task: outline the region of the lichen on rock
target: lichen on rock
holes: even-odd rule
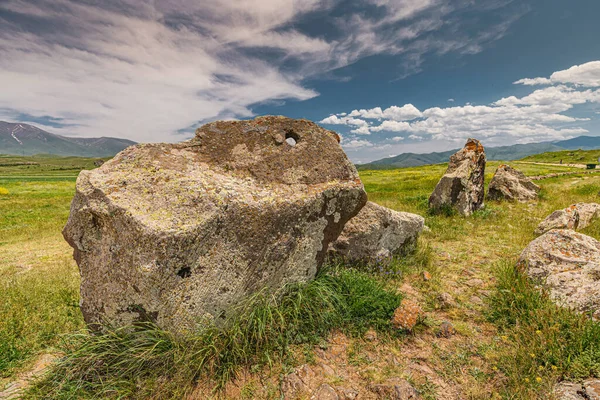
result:
[[[95,328],[106,322],[118,327],[146,320],[173,331],[189,330],[206,321],[221,323],[235,306],[247,296],[265,288],[277,290],[288,284],[312,279],[324,260],[329,243],[337,238],[345,223],[357,214],[366,202],[366,194],[356,170],[339,145],[337,135],[309,121],[269,116],[247,121],[218,121],[200,127],[192,140],[175,144],[143,144],[131,146],[97,169],[80,172],[71,210],[63,235],[72,247],[81,273],[81,309],[88,324]]]

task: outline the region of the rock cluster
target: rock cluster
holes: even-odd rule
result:
[[[483,146],[477,139],[468,139],[463,149],[454,154],[450,158],[447,170],[438,183],[429,199],[429,207],[435,210],[450,207],[455,208],[460,214],[466,216],[483,207],[484,201],[484,176],[486,160],[485,151]]]
[[[521,172],[507,165],[501,164],[497,169],[488,187],[488,198],[492,200],[514,200],[523,202],[536,199],[541,188],[535,184],[526,176]]]
[[[582,229],[588,226],[592,220],[600,215],[600,204],[594,203],[576,203],[564,209],[555,211],[540,223],[536,229],[535,233],[539,235],[553,229],[570,229],[577,230]]]
[[[289,283],[312,280],[326,255],[329,243],[336,239],[347,221],[358,213],[366,202],[366,195],[356,170],[341,148],[338,135],[308,121],[277,117],[261,117],[250,121],[214,122],[199,128],[194,138],[184,143],[133,145],[95,170],[80,172],[68,222],[62,233],[73,249],[81,274],[81,308],[87,323],[94,327],[106,321],[115,326],[124,326],[140,321],[151,321],[163,328],[178,332],[188,330],[205,321],[224,322],[232,308],[248,295],[263,288],[278,289]]]
[[[519,259],[519,264],[533,280],[539,282],[549,290],[550,297],[558,304],[582,312],[590,312],[596,315],[600,309],[600,242],[591,237],[566,229],[560,230],[556,229],[546,233],[531,242],[523,251]]]
[[[404,212],[399,212],[383,207],[372,202],[367,202],[360,212],[346,224],[338,239],[330,244],[330,254],[339,256],[348,261],[369,264],[381,263],[390,260],[392,256],[409,251],[414,245],[424,226],[424,218],[418,215]]]

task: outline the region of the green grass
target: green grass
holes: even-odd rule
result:
[[[193,392],[198,379],[215,380],[218,389],[234,377],[239,368],[285,362],[288,358],[290,345],[306,343],[315,344],[325,339],[334,328],[350,335],[362,335],[370,326],[384,333],[393,334],[390,321],[394,310],[400,303],[400,295],[366,273],[340,268],[320,274],[314,281],[288,288],[283,295],[264,293],[257,294],[241,307],[225,328],[209,327],[189,336],[177,337],[154,326],[144,325],[133,328],[110,330],[104,334],[90,335],[85,332],[67,338],[66,356],[49,375],[30,390],[29,398],[149,398],[181,398]]]
[[[598,164],[598,159],[600,156],[600,150],[566,150],[564,151],[550,152],[528,156],[520,161],[553,163],[558,163],[562,160],[564,164],[582,164],[593,163]]]
[[[505,398],[546,399],[554,380],[565,378],[576,379],[597,374],[596,328],[579,316],[551,306],[546,297],[535,297],[536,292],[523,277],[510,271],[512,262],[498,260],[514,260],[533,238],[536,225],[552,211],[580,201],[599,201],[600,176],[579,174],[537,181],[543,187],[539,202],[529,203],[486,202],[486,207],[467,219],[453,213],[430,215],[427,211],[427,199],[447,166],[443,165],[360,172],[370,200],[393,209],[421,214],[432,231],[423,233],[415,253],[402,257],[383,269],[368,267],[359,270],[336,267],[309,285],[294,287],[285,297],[275,297],[262,293],[223,330],[211,328],[187,338],[175,337],[148,325],[137,330],[113,330],[105,335],[88,335],[77,307],[79,276],[69,248],[60,233],[67,219],[78,170],[69,168],[93,168],[93,159],[72,160],[37,157],[32,161],[44,166],[13,165],[24,160],[0,157],[0,170],[0,199],[0,360],[0,387],[29,369],[40,354],[62,352],[61,362],[29,395],[38,398],[147,398],[176,397],[192,391],[194,381],[213,377],[212,386],[224,383],[243,370],[254,377],[243,391],[250,398],[273,398],[279,394],[263,391],[263,375],[287,372],[302,360],[314,359],[314,344],[326,345],[329,332],[339,330],[353,338],[348,348],[360,348],[360,333],[372,325],[385,335],[389,333],[389,315],[400,298],[398,290],[407,286],[406,296],[417,299],[430,316],[411,336],[391,336],[377,344],[379,360],[394,352],[405,362],[427,363],[447,384],[459,386],[462,398],[487,399],[495,392]],[[528,175],[580,170],[571,167],[510,163]],[[446,391],[427,377],[410,375],[429,399]],[[434,336],[441,320],[451,320],[459,333],[450,340]],[[438,296],[443,291],[451,294],[458,306],[440,311]],[[548,336],[536,321],[543,318],[542,327],[560,326],[561,337]],[[412,339],[431,345],[432,353],[415,353]],[[600,239],[599,221],[581,232]],[[488,184],[499,162],[489,162],[485,171]],[[485,297],[486,290],[494,300],[478,306],[471,297]],[[469,287],[464,283],[476,277],[484,281],[484,288]],[[377,366],[382,368],[362,378],[388,374],[388,366]],[[361,367],[374,368],[372,359],[361,353],[367,363]],[[403,364],[389,373],[402,375]],[[426,282],[422,277],[425,270],[432,275]],[[559,357],[567,357],[561,364],[552,364]]]
[[[500,327],[499,337],[502,342],[502,349],[499,354],[497,366],[508,380],[504,393],[506,398],[534,398],[541,393],[548,391],[558,379],[577,380],[590,377],[600,377],[600,323],[592,320],[589,316],[577,314],[554,304],[545,292],[540,291],[516,267],[512,260],[501,262],[497,268],[497,286],[489,300],[490,308],[488,312],[488,318]]]

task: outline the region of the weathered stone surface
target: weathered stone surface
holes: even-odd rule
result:
[[[389,261],[393,255],[401,254],[413,247],[424,226],[424,218],[415,214],[395,211],[368,201],[360,212],[346,224],[338,239],[330,244],[330,254],[339,256],[351,262],[358,262],[370,264]]]
[[[494,200],[502,200],[502,199],[522,202],[536,199],[541,188],[535,184],[526,176],[521,172],[507,165],[502,164],[497,169],[488,187],[488,198]]]
[[[337,400],[340,398],[339,397],[336,392],[330,385],[326,384],[322,384],[315,392],[311,397],[311,400]]]
[[[581,384],[579,384],[568,382],[561,382],[556,384],[554,388],[554,397],[558,400],[585,400],[586,398],[584,389]]]
[[[433,209],[440,209],[444,207],[453,207],[462,215],[467,216],[484,206],[484,177],[486,158],[483,145],[477,139],[468,139],[463,149],[462,149],[450,157],[448,168],[443,177],[441,178],[429,199],[429,206]]]
[[[583,384],[586,394],[589,400],[600,400],[600,379],[595,378],[591,378],[584,381]]]
[[[389,380],[381,384],[374,384],[369,386],[369,390],[375,394],[378,399],[395,400],[416,400],[422,398],[417,391],[410,383],[403,379],[399,378],[390,378]]]
[[[555,211],[540,223],[536,229],[535,233],[539,235],[544,233],[552,229],[570,229],[577,230],[582,229],[588,226],[594,218],[600,216],[600,204],[594,203],[576,203],[564,209]]]
[[[396,309],[392,318],[392,326],[397,329],[401,329],[409,331],[413,331],[412,330],[423,315],[422,311],[418,304],[413,301],[404,298],[401,302],[400,306]]]
[[[366,204],[366,193],[355,169],[339,145],[337,135],[311,122],[280,117],[261,117],[251,121],[215,122],[200,127],[192,140],[176,144],[148,144],[129,147],[97,169],[80,173],[69,219],[62,234],[72,247],[81,273],[81,308],[86,321],[93,326],[104,321],[120,326],[147,319],[173,331],[192,329],[200,322],[210,320],[220,323],[244,297],[265,287],[275,290],[288,283],[311,280],[325,258],[329,243],[337,238],[345,223]],[[293,139],[293,146],[285,139]]]
[[[571,308],[577,311],[597,313],[600,308],[600,242],[591,237],[569,230],[551,230],[531,242],[523,251],[519,260],[519,265],[526,269],[527,274],[548,288],[551,298],[559,305]]]

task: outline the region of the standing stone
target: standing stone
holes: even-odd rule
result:
[[[404,212],[398,212],[376,204],[372,202],[367,202],[360,212],[346,224],[338,239],[330,245],[330,253],[339,256],[348,261],[358,263],[372,264],[389,261],[395,255],[407,252],[415,245],[416,241],[424,226],[424,218],[418,215]]]
[[[507,165],[502,164],[497,169],[489,185],[488,192],[488,198],[494,200],[503,200],[501,199],[523,202],[536,199],[541,188],[535,184],[526,176],[521,172]]]
[[[220,121],[201,126],[192,140],[176,144],[143,144],[131,146],[97,169],[80,173],[70,215],[63,234],[73,249],[81,274],[81,309],[87,323],[94,328],[105,321],[115,326],[126,326],[139,321],[150,321],[175,333],[193,329],[199,324],[213,321],[220,325],[246,296],[264,288],[277,290],[289,283],[308,281],[313,278],[325,258],[329,243],[337,238],[345,223],[357,214],[366,202],[366,194],[356,170],[339,145],[337,135],[309,121],[269,116],[247,121]]]
[[[556,229],[548,232],[534,240],[523,250],[518,262],[520,266],[526,270],[528,276],[548,288],[550,296],[556,304],[581,312],[591,312],[596,315],[600,309],[600,242],[593,238],[567,229],[560,230]]]
[[[463,149],[462,149],[450,157],[448,168],[443,177],[441,178],[429,199],[429,207],[435,210],[447,207],[454,207],[461,215],[467,216],[484,206],[484,176],[486,160],[485,151],[483,146],[477,139],[468,139]]]
[[[600,204],[594,203],[576,203],[564,209],[555,211],[551,214],[539,224],[535,231],[536,234],[542,234],[552,229],[570,229],[577,230],[585,228],[590,224],[592,220],[600,215]]]

